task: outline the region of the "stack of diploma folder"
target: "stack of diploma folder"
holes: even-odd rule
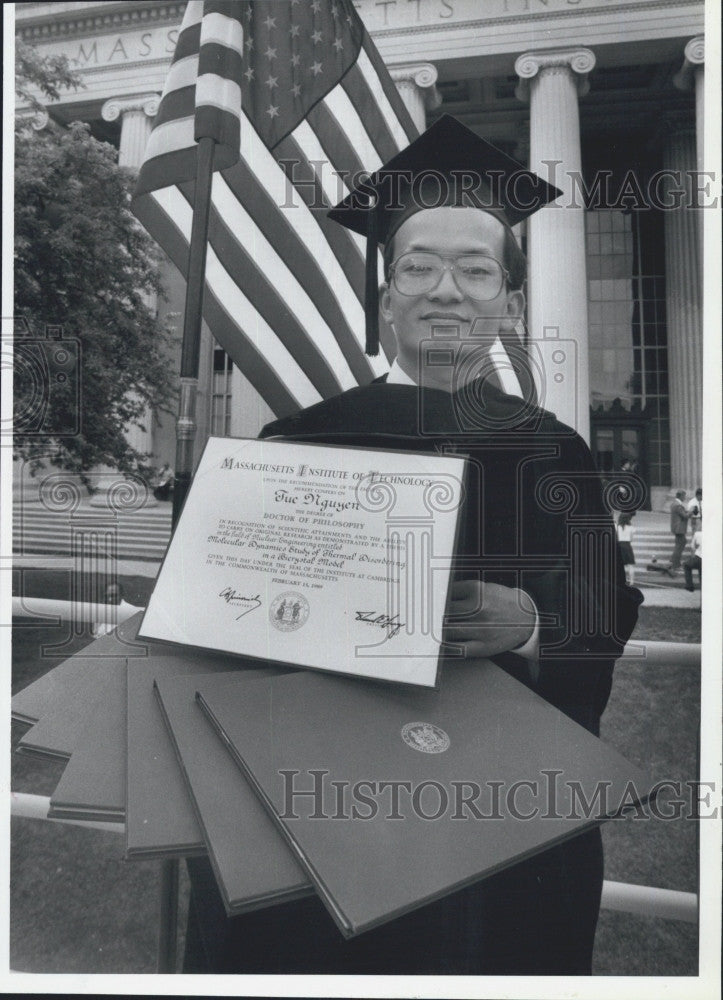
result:
[[[491,874],[582,831],[644,798],[652,782],[621,756],[487,660],[444,663],[438,691],[298,670],[137,640],[138,615],[109,636],[95,642],[15,697],[14,715],[34,724],[20,742],[21,751],[70,758],[51,801],[52,816],[125,821],[127,858],[180,857],[208,852],[228,914],[234,915],[317,891],[345,936],[351,936]]]
[[[18,749],[69,760],[51,801],[52,817],[124,822],[127,858],[209,856],[228,914],[238,914],[317,892],[345,937],[353,936],[519,862],[644,800],[652,784],[634,766],[489,660],[466,660],[440,643],[465,472],[463,458],[301,445],[210,439],[146,610],[88,646],[14,697],[13,715],[30,726]],[[429,560],[430,573],[419,572],[421,558]]]

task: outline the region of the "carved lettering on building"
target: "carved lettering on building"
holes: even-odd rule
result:
[[[402,28],[417,25],[443,25],[445,21],[489,20],[507,16],[520,16],[569,11],[575,8],[583,9],[599,5],[600,0],[355,0],[355,5],[368,29],[372,31],[387,28]],[[606,0],[606,7],[617,7],[626,0]]]
[[[72,66],[79,69],[135,62],[139,60],[167,59],[173,54],[178,38],[179,28],[175,27],[111,35],[99,36],[92,40],[85,39],[73,45],[66,42],[60,43],[52,43],[43,47],[43,52],[50,52],[57,48],[67,54]]]

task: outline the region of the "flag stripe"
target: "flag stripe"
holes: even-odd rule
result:
[[[189,0],[179,34],[175,52],[172,61],[172,65],[192,54],[197,56],[200,47],[201,25],[203,4],[201,0]],[[197,10],[201,12],[196,14]]]
[[[357,174],[361,174],[365,169],[370,172],[377,169],[380,164],[379,157],[364,128],[363,124],[354,110],[350,105],[343,90],[339,89],[339,94],[332,95],[324,102],[316,106],[308,115],[308,123],[314,131],[328,159],[332,162],[340,162],[353,169]]]
[[[321,396],[300,368],[278,336],[253,307],[240,287],[234,282],[216,253],[213,246],[209,246],[207,252],[206,286],[216,297],[223,310],[237,322],[247,341],[248,347],[262,356],[278,375],[282,383],[293,387],[301,405],[308,405],[319,400]],[[167,189],[169,207],[186,241],[190,242],[192,219],[192,185],[185,185],[186,191],[175,187]],[[338,387],[331,392],[338,392]]]
[[[214,252],[213,248],[209,246],[207,260],[207,286],[243,331],[257,353],[276,371],[281,382],[290,387],[303,406],[319,401],[321,396],[299,367],[275,333],[253,307],[240,287],[234,283]],[[332,391],[332,395],[336,393],[337,389]]]
[[[330,331],[317,311],[313,308],[302,287],[245,214],[227,187],[227,195],[218,197],[211,211],[209,230],[210,244],[227,271],[240,287],[247,289],[248,298],[296,361],[300,368],[322,396],[331,394],[354,384],[342,354]],[[243,243],[254,247],[253,259],[244,248]],[[295,304],[293,312],[287,305],[287,298]],[[308,331],[309,326],[317,338],[313,341]],[[279,287],[284,289],[283,297],[276,291]],[[234,237],[230,225],[239,235]],[[269,280],[269,275],[273,275],[273,285]]]
[[[342,85],[352,105],[356,110],[360,119],[365,123],[366,130],[374,145],[377,155],[382,163],[387,162],[399,151],[399,146],[395,138],[394,131],[387,118],[379,107],[379,103],[373,92],[368,80],[357,63],[342,81]],[[372,170],[370,165],[365,164],[368,170]]]
[[[294,202],[306,205],[331,248],[360,304],[364,302],[364,286],[362,276],[359,272],[360,252],[355,240],[349,237],[346,231],[329,220],[326,215],[327,202],[324,196],[324,183],[332,183],[331,177],[318,178],[309,160],[325,160],[324,153],[312,131],[304,135],[305,127],[297,127],[293,136],[287,137],[273,153],[289,179],[293,177],[295,181]],[[300,139],[305,144],[303,149],[300,143]]]
[[[190,86],[195,87],[196,80],[198,73],[198,65],[199,57],[196,51],[173,63],[169,71],[164,88],[162,103],[176,90]],[[195,97],[193,103],[195,106]]]
[[[294,133],[294,139],[300,143],[306,156],[306,163],[318,162],[328,163],[329,169],[323,171],[317,187],[323,190],[330,207],[342,199],[349,191],[348,184],[343,184],[343,177],[363,169],[362,162],[356,155],[354,145],[349,142],[336,117],[328,112],[327,101],[310,112],[309,120],[298,126]],[[315,216],[347,277],[361,305],[364,309],[364,276],[365,244],[361,236],[341,228],[317,211]],[[396,346],[392,331],[385,322],[380,321],[380,344],[386,358],[394,357]],[[365,151],[372,170],[377,166],[376,154],[370,145]],[[340,174],[334,174],[338,163],[343,163],[345,167]],[[300,194],[304,197],[307,189],[305,185]],[[335,159],[331,162],[327,150]],[[350,116],[354,125],[355,113]],[[356,328],[361,332],[363,323]],[[356,127],[361,131],[361,123]]]
[[[320,211],[334,205],[349,192],[347,163],[339,157],[335,159],[330,158],[326,150],[331,140],[327,134],[324,144],[309,118],[299,124],[290,137],[298,151],[299,161],[289,177],[301,179],[301,183],[295,182],[303,191],[312,189],[306,182],[307,177],[315,179],[314,200],[311,207]],[[315,123],[325,123],[329,129],[334,129],[334,135],[338,132],[340,144],[344,137],[334,121],[323,113],[321,118],[316,107],[313,112]],[[348,166],[353,169],[359,161],[353,160]]]
[[[204,75],[212,75],[218,77],[218,86],[233,85],[236,95],[236,100],[229,104],[229,108],[240,109],[240,82],[242,78],[242,58],[240,53],[216,42],[204,43],[199,54],[198,71],[198,84],[202,82]],[[196,103],[203,104],[203,97],[199,94]]]
[[[143,166],[143,173],[137,185],[133,202],[131,207],[136,216],[145,224],[141,214],[143,210],[143,196],[168,186],[169,177],[173,177],[180,182],[194,179],[196,175],[196,143],[193,147],[183,148],[161,153],[145,162]]]
[[[360,344],[354,332],[363,322],[363,311],[357,301],[354,309],[349,308],[350,296],[346,295],[343,308],[338,297],[338,289],[347,286],[346,280],[320,234],[312,242],[307,228],[299,219],[299,232],[289,223],[307,210],[299,204],[296,213],[280,211],[245,164],[240,163],[224,173],[224,179],[235,196],[241,191],[247,196],[244,206],[254,224],[281,260],[292,262],[293,274],[306,293],[323,320],[334,333],[344,360],[358,382],[367,381],[372,373],[368,360],[360,353]]]
[[[365,31],[358,63],[379,102],[380,107],[385,110],[385,114],[396,135],[399,148],[403,148],[419,135],[418,131],[376,47]]]
[[[179,222],[185,219],[185,227],[180,229],[172,223],[166,228],[161,217],[155,221],[144,216],[143,221],[146,226],[168,249],[169,254],[178,268],[185,271],[186,265],[188,238],[190,234],[190,215],[175,198],[172,203],[172,217]],[[232,236],[214,208],[209,232],[214,252],[224,270],[229,272],[237,283],[243,283],[238,272],[233,273],[234,265],[238,269],[243,265],[235,264],[241,254],[249,270],[254,270],[254,264]],[[325,394],[333,394],[344,388],[349,388],[361,381],[368,381],[370,374],[368,369],[363,373],[356,373],[356,378],[352,377],[347,368],[344,378],[344,365],[340,363],[336,373],[340,378],[336,378],[333,372],[329,373],[326,382],[319,380],[314,363],[309,367],[308,360],[295,354],[301,370],[305,372],[312,371],[307,382],[318,390],[319,398]],[[269,317],[266,310],[267,304],[272,312],[284,307],[279,298],[267,289],[262,293],[269,301],[257,300],[256,304],[272,330],[286,332],[288,321],[299,327],[293,317]],[[258,271],[251,282],[246,282],[244,286],[253,288],[259,280],[265,280],[262,272]],[[296,344],[290,345],[282,338],[287,351],[293,356],[298,348]],[[191,187],[189,184],[182,193],[190,206]],[[307,339],[303,330],[298,337],[300,343]],[[294,296],[300,290],[294,288]],[[291,384],[298,382],[296,377]]]
[[[154,121],[154,132],[161,126],[178,119],[192,117],[195,109],[195,89],[192,83],[185,86],[180,86],[165,95],[161,101],[158,113]]]
[[[318,398],[305,403],[303,395],[292,390],[292,382],[286,382],[249,339],[235,317],[230,316],[212,289],[207,288],[204,303],[204,316],[209,326],[213,330],[215,341],[232,357],[240,353],[243,358],[243,366],[239,366],[244,375],[275,414],[289,414],[307,405],[312,405]]]
[[[189,1],[134,197],[133,208],[182,272],[186,273],[196,166],[196,138],[208,133],[216,142],[211,202],[204,316],[215,337],[279,416],[381,374],[394,350],[393,333],[382,323],[382,357],[364,356],[365,240],[332,222],[326,212],[350,192],[344,181],[353,173],[374,171],[417,133],[350,0],[302,0],[298,3],[239,0]]]
[[[205,0],[203,7],[205,17],[210,17],[221,16],[225,18],[232,19],[240,25],[242,15],[238,0]]]
[[[161,125],[151,133],[146,148],[146,156],[151,159],[158,155],[162,155],[166,149],[194,149],[196,145],[194,137],[194,118],[191,116],[186,118],[170,121]]]
[[[207,283],[203,309],[204,316],[218,343],[232,357],[238,349],[238,340],[242,342],[244,362],[243,373],[275,413],[289,413],[303,405],[301,397],[293,394],[237,322],[220,303],[213,289]],[[183,274],[187,270],[188,238],[174,221],[180,218],[181,213],[176,209],[173,198],[184,196],[175,188],[165,188],[151,194],[140,203],[138,217],[146,228],[163,247],[174,264]]]
[[[331,208],[351,191],[348,181],[354,179],[354,173],[359,167],[358,159],[347,164],[338,154],[338,148],[342,146],[343,134],[334,118],[326,118],[325,123],[328,129],[325,139],[326,147],[332,150],[332,160],[328,155],[317,134],[307,121],[301,123],[290,138],[285,149],[294,148],[294,155],[276,156],[279,162],[290,159],[296,166],[296,176],[301,177],[301,183],[296,183],[297,191],[314,211],[315,217],[331,245],[340,250],[339,260],[343,262],[351,283],[356,290],[360,303],[364,306],[364,282],[359,280],[358,265],[365,260],[366,244],[360,235],[348,229],[342,229],[340,239],[340,226],[327,221],[326,207]],[[313,197],[309,193],[312,183],[308,178],[312,178],[315,187]],[[321,169],[315,165],[324,165]]]
[[[196,106],[208,104],[226,111],[238,121],[238,111],[228,109],[239,109],[241,102],[241,90],[238,84],[233,81],[212,73],[199,74],[196,87]]]
[[[355,235],[330,222],[324,210],[310,211],[306,205],[323,204],[314,174],[297,144],[288,137],[274,156],[287,156],[297,172],[311,179],[315,192],[290,188],[281,172],[273,169],[275,161],[263,144],[254,145],[255,136],[250,128],[244,130],[246,157],[223,175],[231,188],[278,253],[293,262],[293,269],[329,325],[334,330],[346,360],[360,381],[367,381],[370,375],[383,373],[376,360],[367,358],[360,351],[364,322],[363,299],[363,277],[360,271],[363,255],[355,243]],[[285,211],[278,211],[280,205],[288,204],[291,197],[293,207]],[[248,166],[246,160],[254,164],[254,171]]]
[[[205,7],[205,12],[202,23],[200,41],[201,46],[216,44],[227,48],[231,52],[240,53],[243,45],[243,27],[236,14],[230,17],[227,9],[214,11],[215,4],[206,2]],[[239,74],[236,78],[241,79]],[[238,10],[237,6],[234,10]]]
[[[210,137],[214,139],[216,143],[214,158],[214,166],[218,169],[222,169],[236,162],[238,158],[238,152],[240,141],[240,125],[238,117],[223,110],[207,104],[196,109],[194,124],[194,138]]]
[[[359,320],[354,327],[357,339],[360,345],[364,329],[364,286],[365,278],[363,242],[359,236],[333,222],[325,211],[317,208],[313,213],[313,217],[325,240],[341,268],[359,307]],[[320,183],[317,179],[306,155],[296,140],[301,136],[307,148],[311,147],[312,159],[323,159],[324,154],[313,132],[309,129],[298,127],[293,138],[289,137],[274,151],[278,160],[285,159],[295,164],[296,176],[302,178],[304,184],[295,186],[297,197],[310,207],[323,205],[324,201]],[[380,323],[380,343],[387,358],[393,356],[396,350],[393,334],[386,323]],[[377,359],[368,359],[376,369]]]

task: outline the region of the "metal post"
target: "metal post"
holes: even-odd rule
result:
[[[198,142],[192,228],[189,252],[181,363],[181,396],[177,429],[177,442],[173,508],[173,526],[175,526],[192,477],[193,469],[193,444],[196,432],[195,413],[195,401],[199,367],[202,313],[215,141],[209,137],[203,137]]]
[[[176,972],[177,949],[177,933],[179,870],[179,863],[177,859],[165,859],[161,865],[159,928],[157,960],[157,973],[173,974]]]
[[[203,300],[215,141],[209,137],[201,137],[198,142],[192,228],[189,252],[181,364],[181,391],[176,436],[176,462],[173,498],[172,527],[177,523],[193,474],[193,449],[196,430],[195,411],[199,364]],[[174,973],[176,964],[179,866],[177,859],[162,861],[161,878],[160,919],[157,966],[159,972]]]

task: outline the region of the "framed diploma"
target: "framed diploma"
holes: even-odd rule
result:
[[[276,440],[209,438],[164,559],[139,632],[139,637],[174,642],[310,668],[429,687],[436,687],[442,644],[442,630],[464,487],[464,457],[295,443]]]

